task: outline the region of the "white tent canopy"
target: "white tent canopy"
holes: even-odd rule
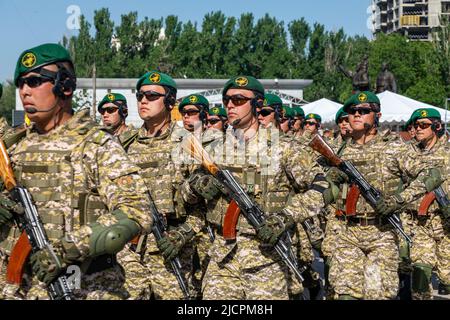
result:
[[[416,109],[421,108],[433,108],[439,111],[441,115],[442,120],[445,120],[445,110],[401,95],[389,91],[385,91],[377,95],[379,97],[381,104],[381,122],[400,122],[409,120],[410,116]],[[450,114],[447,114],[447,121],[450,115]]]
[[[342,106],[342,105],[333,101],[324,98],[313,102],[302,106],[306,116],[306,114],[313,113],[319,114],[322,118],[322,122],[324,123],[332,121],[333,123],[335,120],[335,116],[337,112]]]
[[[381,104],[381,122],[406,122],[414,111],[419,108],[433,108],[439,111],[443,121],[450,121],[450,112],[447,112],[447,117],[445,117],[446,110],[439,108],[433,106],[389,91],[385,91],[377,95],[379,97]],[[335,115],[342,106],[341,104],[334,102],[325,98],[321,99],[302,106],[302,107],[306,114],[313,113],[319,114],[322,118],[323,123],[335,121]]]

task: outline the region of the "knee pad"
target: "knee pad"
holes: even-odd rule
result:
[[[120,220],[115,224],[111,226],[104,226],[97,223],[91,225],[93,232],[90,238],[90,256],[93,257],[106,254],[115,254],[122,250],[127,242],[131,240],[137,235],[139,234],[140,228],[138,224],[129,218]]]
[[[412,284],[412,291],[415,292],[420,293],[424,293],[429,292],[429,288],[431,280],[432,270],[432,266],[425,264],[415,263],[414,265],[413,263]]]

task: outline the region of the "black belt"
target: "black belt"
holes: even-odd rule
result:
[[[115,255],[103,255],[97,257],[92,260],[88,268],[85,273],[85,274],[89,275],[98,272],[111,268],[117,265],[117,260]]]

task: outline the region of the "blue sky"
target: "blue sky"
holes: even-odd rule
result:
[[[221,10],[226,16],[238,16],[244,12],[252,12],[257,19],[267,13],[286,23],[292,20],[304,17],[310,24],[317,22],[324,24],[328,30],[336,30],[342,27],[348,35],[364,35],[371,37],[370,31],[367,27],[367,20],[369,16],[367,9],[370,4],[370,0],[228,0],[224,1],[214,0],[172,0],[166,1],[144,0],[127,0],[123,1],[107,0],[62,0],[18,1],[0,0],[0,31],[2,47],[0,51],[0,83],[13,77],[16,60],[21,52],[31,47],[47,42],[59,42],[64,35],[69,36],[78,34],[76,30],[72,30],[67,27],[67,22],[71,17],[71,13],[66,13],[70,5],[77,5],[91,23],[94,10],[104,7],[109,7],[113,21],[119,23],[121,14],[133,11],[138,11],[140,20],[146,16],[150,18],[159,18],[172,14],[176,15],[183,21],[196,21],[201,22],[204,15],[209,12]]]

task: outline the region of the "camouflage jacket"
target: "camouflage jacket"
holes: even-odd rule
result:
[[[139,168],[130,162],[122,147],[96,124],[90,120],[89,111],[81,111],[64,124],[46,134],[38,134],[33,127],[29,128],[25,138],[9,149],[13,166],[17,181],[30,191],[49,238],[52,243],[64,236],[72,240],[81,254],[79,260],[82,261],[89,256],[89,241],[92,231],[90,224],[95,222],[105,225],[116,224],[117,218],[110,213],[115,210],[120,210],[140,225],[147,232],[151,230],[152,220],[149,211],[148,199],[146,195],[147,189],[142,179],[137,173]],[[8,238],[0,244],[8,253],[19,233],[15,226],[11,224]]]

